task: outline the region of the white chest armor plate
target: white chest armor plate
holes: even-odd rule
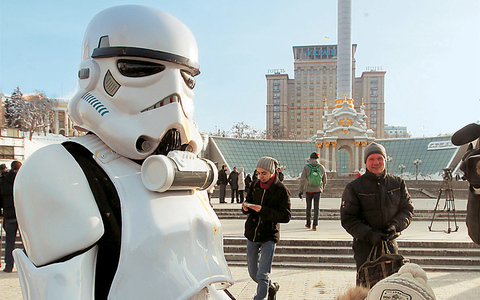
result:
[[[109,176],[117,190],[121,203],[122,225],[122,240],[120,258],[116,274],[109,293],[109,299],[187,299],[212,283],[230,285],[233,281],[224,257],[221,225],[208,200],[206,193],[195,191],[167,191],[162,193],[149,191],[144,186],[141,179],[141,166],[130,160],[113,153],[95,135],[79,139],[81,144],[96,154],[98,164],[102,167]]]

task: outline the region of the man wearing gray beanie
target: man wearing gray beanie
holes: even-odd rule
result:
[[[353,236],[353,242],[354,258],[356,262],[357,271],[366,260],[373,247],[381,244],[385,240],[391,253],[398,253],[398,246],[395,238],[399,236],[401,232],[408,227],[412,220],[414,208],[404,180],[401,178],[387,173],[385,166],[387,154],[384,146],[377,143],[372,143],[365,148],[364,153],[366,168],[366,173],[346,185],[342,198],[340,210],[341,216],[341,223],[347,232]],[[363,284],[357,281],[357,285]],[[378,247],[381,251],[382,247]]]
[[[270,157],[261,157],[257,163],[258,178],[251,186],[247,195],[246,200],[242,205],[242,212],[248,215],[245,225],[245,236],[247,239],[247,264],[250,277],[257,283],[257,290],[254,300],[266,299],[271,300],[276,300],[276,294],[279,288],[279,284],[270,280],[270,276],[275,248],[279,238],[280,227],[279,223],[288,223],[291,218],[291,212],[290,193],[284,184],[280,181],[276,172],[279,165],[278,161],[274,158]]]

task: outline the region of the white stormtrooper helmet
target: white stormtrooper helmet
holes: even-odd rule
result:
[[[136,5],[124,5],[106,9],[97,14],[87,27],[83,41],[82,62],[79,68],[79,89],[69,104],[69,114],[78,127],[94,133],[116,152],[131,159],[143,159],[152,154],[166,154],[172,150],[188,150],[198,154],[202,148],[202,139],[193,118],[193,90],[195,83],[194,76],[199,74],[198,51],[194,36],[185,24],[167,13],[148,7]]]

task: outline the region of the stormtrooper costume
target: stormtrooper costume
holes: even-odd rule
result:
[[[217,182],[217,170],[211,161],[197,157],[204,145],[193,118],[193,100],[194,76],[199,74],[197,45],[192,33],[183,23],[170,15],[152,8],[135,5],[111,7],[96,15],[89,24],[84,37],[81,64],[78,71],[79,89],[69,104],[69,115],[78,127],[89,133],[57,145],[52,145],[39,149],[27,159],[17,176],[14,193],[17,217],[25,249],[13,251],[24,299],[230,299],[225,289],[234,283],[224,257],[221,224],[209,203],[206,191]]]

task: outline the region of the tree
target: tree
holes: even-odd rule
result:
[[[19,87],[17,87],[12,94],[11,97],[6,99],[5,104],[5,119],[7,128],[19,128],[22,132],[26,128],[25,119],[26,106],[26,102],[21,91]]]
[[[53,123],[54,116],[53,107],[53,102],[42,94],[36,95],[32,101],[25,101],[25,100],[18,86],[10,98],[5,100],[5,114],[6,126],[9,128],[17,128],[24,132],[29,132],[30,136],[30,140],[32,140],[33,134],[36,130],[43,130],[45,134],[50,125]]]
[[[264,131],[254,128],[242,121],[237,123],[235,121],[230,132],[233,137],[251,139],[263,139],[265,135]]]

